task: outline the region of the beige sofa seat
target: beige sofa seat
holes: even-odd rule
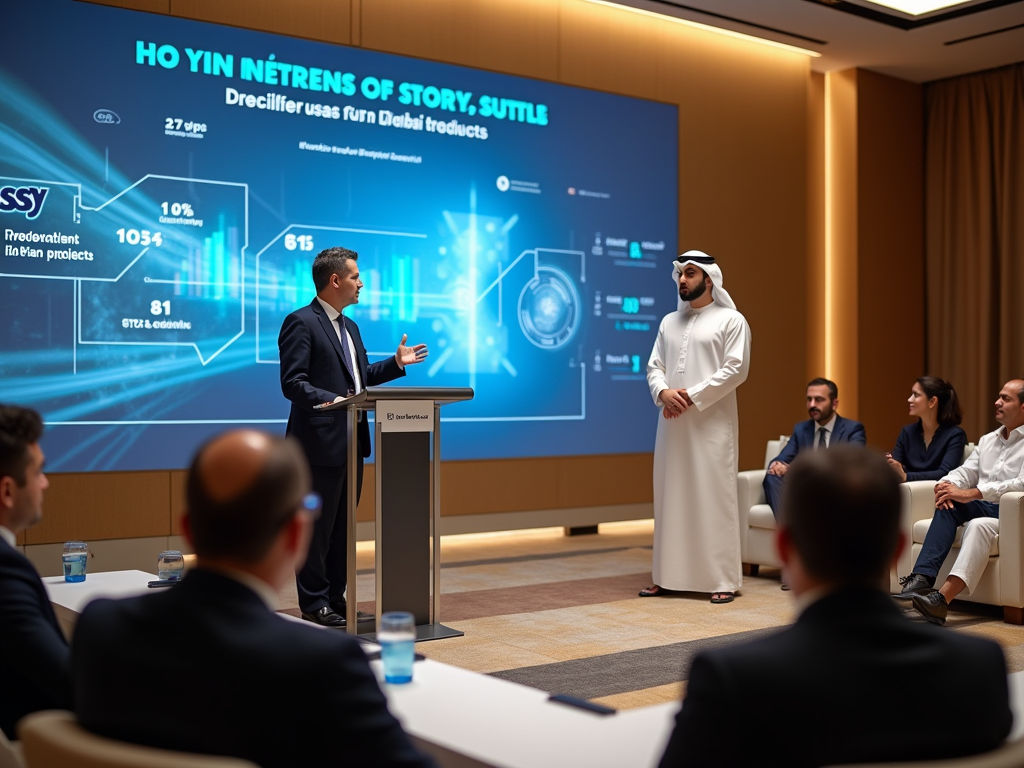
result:
[[[764,494],[763,483],[768,464],[779,454],[788,441],[788,436],[780,436],[779,440],[771,440],[767,442],[763,469],[739,471],[737,482],[741,544],[741,558],[744,574],[750,576],[757,575],[760,565],[779,568],[781,564],[775,550],[775,518]]]
[[[1024,571],[1021,552],[1023,547],[1021,519],[1024,514],[1024,493],[1007,493],[1001,497],[999,506],[998,533],[990,548],[988,565],[972,593],[962,592],[956,599],[1004,607],[1004,622],[1024,625]],[[922,549],[934,512],[934,483],[922,481],[904,484],[906,514],[903,524],[910,543],[897,563],[897,571],[893,591],[898,591],[898,577],[909,576]],[[959,526],[953,546],[938,573],[936,585],[941,585],[951,570],[959,553],[964,526]]]

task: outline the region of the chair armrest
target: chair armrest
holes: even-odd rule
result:
[[[902,512],[907,517],[902,521],[908,532],[918,520],[931,519],[934,515],[935,504],[934,499],[934,491],[935,481],[922,480],[902,483],[901,488]]]
[[[1001,495],[999,506],[999,558],[1000,598],[1003,606],[1024,607],[1024,570],[1022,570],[1022,551],[1023,547],[1021,518],[1024,511],[1024,493],[1011,492]]]
[[[896,574],[899,578],[907,576],[912,572],[914,561],[912,550],[913,540],[913,528],[916,521],[933,518],[934,512],[934,491],[935,481],[923,480],[902,483],[900,487],[901,505],[901,519],[900,526],[905,538],[905,546],[897,561]]]
[[[763,485],[766,469],[739,471],[737,477],[737,494],[739,518],[739,526],[741,545],[741,560],[746,563],[747,543],[747,535],[749,527],[749,510],[753,505],[766,503]]]

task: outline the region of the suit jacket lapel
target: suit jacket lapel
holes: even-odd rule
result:
[[[362,349],[361,337],[354,323],[348,325],[348,331],[352,340],[353,352],[354,357],[353,362],[359,368],[360,376],[360,380],[364,389],[366,385],[367,372],[363,363],[363,356],[359,354],[358,349]]]
[[[834,430],[833,438],[830,443],[845,439],[845,419],[842,417],[837,415]]]
[[[807,446],[813,449],[817,438],[817,423],[812,419],[807,422],[803,422],[807,425],[807,437],[808,439]]]
[[[348,372],[351,378],[353,376],[352,372],[346,364],[339,337],[335,324],[327,315],[327,313],[315,297],[312,302],[311,306],[319,321],[325,333],[330,340],[337,354],[342,365]]]

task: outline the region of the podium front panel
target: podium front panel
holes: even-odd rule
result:
[[[381,432],[379,436],[378,458],[381,481],[381,520],[377,521],[381,528],[381,611],[407,611],[413,614],[417,625],[430,624],[430,565],[431,475],[430,432]]]

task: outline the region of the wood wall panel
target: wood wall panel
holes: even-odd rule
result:
[[[617,454],[604,456],[539,458],[492,461],[447,462],[442,465],[442,512],[444,516],[643,503],[652,501],[651,479],[653,470],[652,454]]]
[[[455,462],[445,465],[442,471],[442,510],[447,514],[465,514],[548,509],[558,506],[559,492],[559,461],[554,459],[531,458],[500,461]]]
[[[559,468],[558,502],[554,508],[613,505],[653,502],[653,454],[625,454],[585,457],[568,457],[558,460]]]
[[[659,29],[665,25],[649,17],[571,0],[561,3],[560,52],[560,79],[563,83],[651,99],[658,98],[659,69],[658,42],[661,36]],[[643,151],[639,146],[631,151]]]
[[[187,472],[183,469],[169,472],[170,494],[170,529],[171,535],[184,535],[181,523],[181,518],[185,510]]]
[[[73,539],[92,540],[165,536],[170,534],[170,472],[112,472],[108,473],[73,473],[48,475],[51,484],[45,495],[43,521],[26,532],[26,545],[53,543]]]
[[[558,80],[558,64],[559,2],[544,0],[360,0],[360,44],[365,48],[549,80]]]
[[[608,456],[542,458],[484,461],[442,462],[442,512],[444,516],[642,503],[652,501],[653,454],[617,454]],[[184,509],[184,471],[169,472],[170,499],[170,531],[172,535],[181,535],[180,517]],[[373,521],[375,512],[375,465],[365,465],[362,492],[357,512],[358,522]]]
[[[825,376],[835,381],[839,390],[839,412],[847,418],[859,419],[858,359],[858,217],[857,168],[858,160],[857,109],[857,74],[855,69],[826,74],[826,122],[829,139],[826,147],[828,170],[828,199],[827,215],[830,226],[826,258],[828,274],[827,294],[830,307],[826,330],[829,340]]]
[[[169,513],[170,519],[169,523],[171,535],[183,535],[181,519],[186,507],[186,470],[169,472],[170,492],[171,501]],[[361,522],[374,520],[375,494],[375,478],[374,465],[366,465],[364,473],[364,482],[359,505],[357,509],[357,520]]]
[[[351,40],[351,15],[350,0],[289,0],[285,2],[276,0],[170,0],[170,12],[173,16],[218,23],[340,44],[349,44]]]
[[[901,427],[909,421],[907,399],[914,380],[924,374],[925,327],[924,286],[924,142],[923,85],[857,69],[858,184],[859,382],[859,417],[868,426],[868,444],[880,450],[891,450]]]
[[[350,45],[355,46],[362,46],[362,37],[361,33],[362,23],[362,0],[350,0],[351,11],[350,12]]]
[[[169,14],[171,0],[82,0],[90,3],[134,10],[165,14]]]

